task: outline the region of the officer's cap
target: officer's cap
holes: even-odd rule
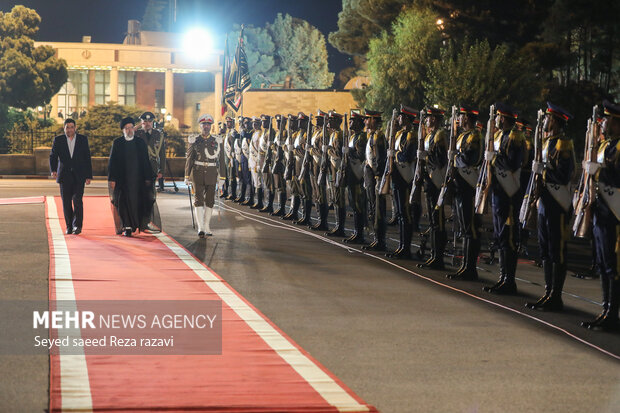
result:
[[[120,129],[123,130],[126,125],[129,124],[135,125],[134,119],[130,117],[126,117],[120,121]]]
[[[270,115],[262,114],[260,118],[261,118],[262,121],[271,121],[271,117]]]
[[[546,113],[549,114],[553,115],[566,122],[567,121],[573,118],[573,117],[569,112],[562,108],[547,101],[547,108]]]
[[[427,116],[432,116],[439,117],[444,116],[445,112],[443,109],[435,107],[426,107],[424,111]]]
[[[416,110],[412,108],[402,104],[400,106],[399,115],[403,115],[413,121],[417,118],[419,117],[419,112]]]
[[[231,121],[229,122],[233,122],[235,121],[233,117],[229,116],[226,116],[225,121],[227,122]]]
[[[350,119],[358,119],[363,120],[364,118],[361,109],[351,109],[350,112]]]
[[[302,112],[298,112],[297,119],[300,120],[307,120],[308,118],[309,117]]]
[[[607,100],[604,100],[603,103],[604,115],[607,116],[619,118],[620,116],[620,105],[615,104]]]
[[[378,111],[368,110],[370,109],[364,109],[365,117],[366,118],[374,118],[378,120],[379,121],[381,120],[382,112]]]
[[[464,114],[472,116],[477,116],[480,114],[479,113],[478,109],[473,107],[473,106],[463,104],[459,106],[458,114]]]
[[[148,111],[141,114],[140,117],[141,120],[149,121],[153,121],[155,118],[154,114],[151,112]]]
[[[198,117],[198,122],[199,124],[206,123],[213,124],[214,122],[214,121],[213,117],[209,114],[203,114]]]
[[[261,118],[256,116],[253,116],[251,119],[252,122],[260,122],[261,120]]]
[[[330,112],[329,110],[328,116],[329,118],[342,119],[343,117],[343,115],[339,113],[338,114],[335,110],[331,110]]]
[[[288,119],[291,120],[298,118],[294,115],[289,113],[287,116]]]
[[[495,104],[495,109],[496,107],[497,114],[507,117],[515,119],[518,117],[518,112],[514,108],[509,105],[505,104],[501,102],[499,102]]]
[[[328,114],[320,109],[318,109],[316,117],[319,118],[325,118],[327,115]]]

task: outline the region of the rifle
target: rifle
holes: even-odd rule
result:
[[[327,135],[327,122],[329,118],[325,117],[322,130],[322,153],[320,163],[320,169],[319,174],[317,180],[318,186],[322,186],[323,181],[326,179],[327,167],[327,142],[328,144],[326,133]]]
[[[291,123],[289,118],[289,122],[287,126],[287,137],[288,145],[285,145],[286,149],[288,153],[288,158],[284,173],[284,180],[291,180],[293,177],[293,172],[295,168],[295,158],[293,148],[294,142],[293,137],[291,134]],[[302,131],[299,128],[298,132],[300,135]]]
[[[390,156],[388,156],[384,171],[379,188],[379,192],[381,195],[385,195],[389,194],[390,190],[391,182],[391,176],[393,168],[394,159],[395,139],[394,124],[397,112],[397,110],[393,109],[392,117],[390,122],[388,126],[389,128],[388,134],[389,140],[389,149],[391,152]]]
[[[475,213],[480,214],[484,214],[486,207],[488,194],[490,189],[492,173],[492,161],[485,159],[482,166],[481,171],[476,188],[475,201],[474,208],[475,206]],[[495,105],[491,105],[489,119],[487,123],[487,129],[485,139],[485,151],[487,152],[493,149],[495,129]]]
[[[425,164],[425,160],[418,156],[417,155],[415,172],[410,193],[409,203],[413,204],[419,195],[423,183]],[[417,143],[418,151],[423,150],[424,146],[424,114],[422,110],[420,110],[420,117],[418,129]]]
[[[542,110],[539,110],[537,116],[537,124],[534,139],[534,158],[532,162],[532,171],[528,183],[527,190],[524,196],[520,210],[519,220],[523,228],[526,227],[532,212],[540,196],[540,192],[543,184],[542,180],[542,176],[534,171],[534,162],[542,162],[542,132],[544,114]]]
[[[340,188],[346,183],[346,174],[348,162],[348,154],[344,152],[346,146],[348,149],[348,144],[350,140],[351,132],[348,126],[347,117],[347,113],[344,116],[343,143],[342,141],[342,157],[340,167],[337,173],[336,180],[336,186]]]
[[[270,121],[268,131],[267,142],[268,146],[267,150],[261,170],[262,173],[268,173],[269,171],[269,165],[271,161],[272,156],[271,137],[272,127],[272,123],[270,119]],[[282,125],[282,121],[280,121],[280,125]]]
[[[304,157],[303,159],[299,177],[300,180],[303,180],[307,169],[308,169],[309,162],[311,157],[310,152],[311,137],[312,129],[312,114],[310,114],[307,128],[305,148]]]
[[[593,176],[589,174],[585,168],[582,170],[582,178],[583,184],[578,196],[578,201],[575,210],[575,219],[573,227],[573,233],[575,237],[582,238],[586,238],[591,230],[592,215],[591,206],[595,199],[597,190],[596,183]],[[584,148],[584,163],[596,159],[598,148],[600,132],[600,127],[597,121],[598,106],[596,104],[593,108],[592,118],[588,120],[588,124],[586,134],[586,144]]]
[[[444,179],[437,202],[436,208],[441,208],[444,204],[448,191],[451,190],[454,181],[455,167],[455,161],[454,157],[449,157],[446,173]],[[450,127],[449,150],[453,152],[456,150],[457,132],[457,107],[452,105],[452,112],[450,122]]]

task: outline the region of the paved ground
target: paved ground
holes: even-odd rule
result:
[[[620,336],[580,329],[578,322],[596,316],[600,294],[598,281],[568,278],[565,288],[566,313],[553,315],[523,309],[524,300],[541,295],[541,270],[524,260],[518,267],[520,297],[497,298],[481,292],[481,286],[496,280],[497,267],[481,264],[481,283],[457,283],[445,280],[443,272],[419,271],[413,262],[396,262],[350,248],[313,233],[225,201],[213,216],[214,237],[199,241],[192,230],[187,195],[184,188],[178,193],[169,190],[158,198],[165,231],[204,261],[286,333],[364,399],[384,412],[439,411],[482,412],[562,411],[620,412],[620,371],[617,360],[602,351],[620,354]],[[47,298],[47,245],[42,205],[0,207],[0,260],[1,298]],[[0,382],[0,412],[11,406],[21,406],[20,411],[42,411],[47,406],[47,359],[0,356],[3,376]],[[4,180],[0,180],[0,198],[58,193],[52,181]],[[571,246],[571,257],[579,257],[581,267],[587,266],[588,246],[578,242]],[[87,189],[87,195],[108,193],[103,182],[96,182]]]

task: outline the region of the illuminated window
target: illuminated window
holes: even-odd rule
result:
[[[110,98],[110,71],[96,70],[95,73],[95,104],[104,104],[108,102]]]
[[[68,75],[68,81],[61,88],[58,95],[58,109],[67,117],[73,117],[77,118],[79,113],[86,109],[88,106],[89,86],[88,81],[88,71],[84,70],[69,70]]]
[[[118,103],[122,105],[135,105],[136,103],[135,82],[136,84],[136,72],[124,71],[119,71],[118,80]]]

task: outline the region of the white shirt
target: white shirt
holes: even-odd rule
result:
[[[71,155],[71,159],[73,159],[73,152],[75,148],[75,140],[77,137],[77,135],[73,135],[73,138],[69,138],[66,134],[65,136],[67,136],[67,145],[69,145],[69,155]]]

